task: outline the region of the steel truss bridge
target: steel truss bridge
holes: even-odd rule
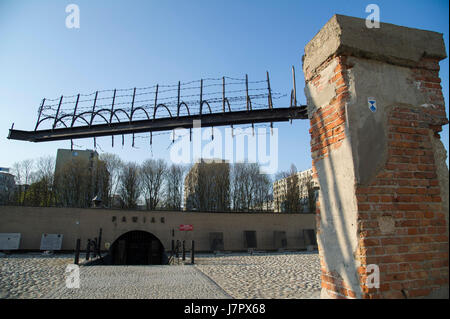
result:
[[[173,130],[179,128],[193,129],[195,120],[201,120],[201,127],[212,127],[247,124],[270,122],[272,127],[273,122],[291,121],[295,119],[308,119],[306,105],[297,106],[294,68],[292,68],[293,80],[293,87],[290,98],[290,106],[282,108],[274,107],[273,101],[286,96],[271,90],[268,71],[266,79],[258,81],[249,81],[247,75],[243,78],[232,78],[228,77],[204,79],[172,85],[159,85],[143,88],[120,89],[97,91],[90,94],[80,94],[52,99],[43,99],[39,108],[35,129],[31,131],[15,130],[13,125],[9,132],[8,139],[36,142],[42,142],[88,138],[94,138],[104,136],[112,136],[112,146],[114,146],[114,135],[122,135],[122,146],[125,134],[132,134],[134,147],[134,138],[136,133],[149,133],[151,145],[153,132]]]

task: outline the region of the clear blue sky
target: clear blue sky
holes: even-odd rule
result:
[[[335,13],[366,18],[365,7],[372,2],[378,4],[381,10],[381,21],[443,33],[447,50],[449,46],[449,4],[447,0],[413,1],[253,1],[248,0],[206,1],[86,1],[82,0],[62,1],[12,1],[0,0],[0,166],[9,167],[16,161],[48,155],[56,155],[57,148],[70,148],[70,142],[29,143],[7,139],[8,130],[14,121],[16,129],[29,130],[34,129],[39,103],[43,97],[51,98],[106,89],[150,86],[157,83],[169,84],[209,77],[242,77],[247,73],[251,79],[264,79],[266,70],[270,71],[272,88],[282,93],[291,93],[291,65],[296,67],[298,99],[301,104],[305,104],[303,75],[301,71],[301,60],[304,46]],[[311,167],[308,121],[298,120],[292,123],[274,124],[279,130],[279,170],[288,170],[292,162],[301,170]],[[99,138],[98,143],[103,151],[117,153],[123,160],[140,162],[151,157],[169,159],[169,136],[164,135],[154,138],[152,150],[146,145],[135,144],[140,149],[132,149],[129,136],[124,147],[110,148],[110,138]],[[66,5],[76,3],[80,9],[80,29],[66,29]],[[441,62],[442,85],[448,114],[448,58]],[[91,139],[74,141],[82,148],[94,148]],[[441,134],[448,151],[448,125]],[[288,106],[289,100],[278,101],[276,106]]]

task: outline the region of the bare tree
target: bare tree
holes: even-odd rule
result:
[[[309,213],[315,213],[316,211],[317,191],[316,187],[315,187],[313,178],[311,173],[311,175],[306,176],[307,180],[306,182],[307,192],[307,202]]]
[[[25,159],[27,160],[23,160],[21,164],[23,173],[24,181],[24,182],[27,186],[30,182],[30,178],[33,171],[34,165],[34,160],[32,159]]]
[[[244,191],[244,186],[246,182],[245,163],[236,163],[232,165],[231,174],[231,199],[232,209],[236,211],[241,211],[244,209],[245,203],[244,205],[245,200]]]
[[[244,201],[244,210],[248,211],[253,209],[253,205],[255,200],[255,196],[257,181],[259,173],[259,167],[257,163],[249,163],[245,165],[244,176],[247,181],[244,185],[243,189]]]
[[[51,156],[45,156],[39,158],[36,163],[36,175],[35,175],[38,179],[42,179],[44,178],[48,180],[52,185],[53,181],[55,168],[55,157]]]
[[[271,181],[268,175],[260,174],[260,165],[257,163],[235,163],[232,168],[231,173],[231,200],[233,209],[237,211],[242,211],[263,210],[263,206],[266,205],[266,210],[269,199],[270,201],[271,185]]]
[[[138,203],[138,199],[140,195],[140,179],[139,177],[140,171],[139,167],[136,163],[130,162],[123,165],[122,168],[119,180],[120,180],[119,189],[119,194],[123,202],[125,208],[137,208]]]
[[[183,176],[185,171],[184,167],[180,165],[172,164],[168,169],[166,177],[166,188],[165,207],[169,209],[180,210],[182,201],[183,180]]]
[[[252,206],[254,209],[262,211],[265,210],[269,210],[268,204],[271,199],[272,182],[269,176],[265,174],[259,174],[255,176],[255,181],[254,202]]]
[[[229,210],[230,204],[230,187],[229,176],[230,172],[229,163],[220,161],[220,162],[213,161],[209,162],[202,160],[192,167],[188,174],[186,180],[189,190],[189,196],[187,196],[186,203],[187,209],[197,209],[205,211],[225,211]]]
[[[54,157],[42,157],[37,160],[35,167],[34,160],[29,159],[14,163],[12,167],[12,171],[15,176],[17,187],[15,198],[16,203],[24,205],[27,204],[45,206],[49,205],[52,200]],[[27,194],[32,191],[34,195]],[[32,199],[30,203],[30,198]]]
[[[33,160],[29,159],[19,162],[13,163],[12,170],[13,174],[15,177],[15,181],[17,185],[17,203],[21,204],[25,204],[25,191],[30,182],[30,177],[32,173],[33,165]]]
[[[58,204],[67,207],[90,207],[95,199],[101,202],[108,197],[109,174],[106,169],[106,163],[96,158],[90,159],[83,157],[75,157],[70,160],[57,167],[55,174],[55,192]]]
[[[33,173],[34,161],[31,159],[26,159],[21,162],[22,176],[25,187],[26,188],[28,187],[31,181],[32,173]],[[25,195],[23,199],[23,204],[26,205],[27,205],[27,198]]]
[[[66,207],[89,207],[91,198],[91,187],[92,179],[89,162],[86,158],[75,158],[70,161],[65,163],[57,172],[55,178],[55,187],[59,204]]]
[[[16,184],[20,184],[22,182],[21,180],[22,170],[21,163],[19,162],[14,162],[12,165],[12,172],[14,176]]]
[[[104,153],[100,155],[100,160],[104,162],[106,166],[106,169],[108,173],[108,188],[107,194],[108,202],[108,206],[111,207],[113,203],[113,197],[116,193],[117,195],[120,180],[120,176],[123,164],[122,160],[118,156],[114,154],[108,153]]]
[[[30,174],[29,179],[32,184],[30,186],[30,195],[26,194],[28,198],[32,197],[32,204],[42,206],[50,206],[55,204],[54,174],[55,166],[55,158],[51,156],[44,157],[40,157],[36,162],[36,170]]]
[[[277,179],[285,180],[281,185],[282,189],[280,190],[282,195],[280,196],[278,204],[276,203],[279,207],[280,211],[291,213],[298,213],[303,211],[303,206],[301,202],[300,195],[300,191],[299,180],[296,167],[292,163],[290,171],[277,174]]]
[[[141,168],[141,176],[142,186],[144,193],[147,209],[151,210],[155,209],[160,202],[162,197],[161,195],[161,191],[164,179],[167,172],[167,164],[161,159],[156,160],[152,159],[148,159],[142,163]]]
[[[14,176],[16,185],[17,185],[17,189],[14,198],[15,196],[15,201],[18,205],[23,203],[23,192],[24,192],[23,188],[22,177],[23,171],[21,162],[14,162],[12,166],[12,172]]]

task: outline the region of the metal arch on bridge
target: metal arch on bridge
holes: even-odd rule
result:
[[[174,130],[178,128],[193,128],[193,124],[195,120],[201,120],[201,126],[205,127],[247,124],[270,122],[279,122],[288,121],[296,119],[308,119],[306,106],[297,106],[297,107],[262,109],[247,111],[236,111],[221,113],[215,113],[198,115],[182,116],[175,118],[170,117],[145,120],[134,120],[130,122],[123,122],[103,124],[99,124],[88,126],[80,126],[31,131],[26,131],[10,129],[8,139],[12,139],[35,142],[42,142],[73,139],[86,138],[105,136]]]
[[[200,87],[183,87],[179,81],[177,87],[164,91],[159,92],[159,85],[155,85],[156,91],[152,93],[143,88],[144,92],[138,94],[136,88],[133,89],[131,108],[128,114],[125,108],[115,108],[116,98],[128,95],[117,96],[114,88],[112,97],[99,97],[99,93],[113,90],[95,91],[95,99],[80,100],[80,94],[76,95],[75,107],[67,111],[61,106],[70,102],[63,102],[63,97],[49,101],[60,100],[58,104],[44,106],[46,101],[45,97],[40,107],[38,117],[34,131],[27,131],[10,129],[8,139],[36,142],[42,142],[86,138],[94,138],[94,145],[96,137],[122,135],[122,145],[124,134],[132,134],[134,147],[134,134],[150,132],[150,143],[153,132],[174,130],[179,128],[190,129],[197,127],[195,122],[200,120],[201,127],[215,127],[233,125],[251,124],[267,122],[276,122],[291,121],[295,119],[308,119],[306,105],[297,106],[295,82],[295,70],[292,66],[293,80],[293,88],[291,95],[290,108],[273,108],[273,98],[268,71],[266,80],[249,82],[247,74],[244,79],[236,79],[228,85],[238,85],[245,84],[245,90],[226,91],[225,76],[220,79],[208,79],[212,81],[221,81],[222,91],[204,94],[203,88],[220,85],[216,83],[204,86],[204,80],[200,79]],[[181,99],[181,90],[186,90],[200,88],[199,103],[199,114],[193,114],[186,102]],[[177,90],[176,103],[176,118],[172,113],[168,105],[158,102],[158,93],[166,92]],[[261,108],[253,109],[252,104],[252,99],[264,98],[268,99],[267,109]],[[245,110],[232,110],[230,100],[245,101]],[[91,111],[77,112],[80,102],[92,102]],[[155,100],[152,108],[148,103],[149,99],[138,101],[134,100],[138,96],[150,95]],[[42,122],[50,120],[54,122],[50,129],[38,129]],[[169,117],[156,117],[157,110],[161,107],[167,110]],[[111,108],[105,108],[105,104],[98,106],[97,101],[107,99],[112,99]],[[249,89],[249,83],[266,83],[268,87]],[[142,120],[133,118],[134,113],[139,110],[143,111],[146,117]],[[221,103],[221,112],[212,112],[211,103]],[[245,92],[245,96],[239,96],[227,97],[227,93]],[[267,89],[267,94],[257,94],[251,95],[250,91],[259,91]],[[187,115],[180,116],[180,109],[183,105],[187,109]],[[73,126],[78,118],[87,124],[80,126]],[[93,119],[97,116],[101,117],[105,122],[94,123]],[[205,103],[210,113],[202,113]],[[153,118],[149,117],[149,112],[153,107]],[[109,121],[102,113],[109,112]],[[136,107],[137,102],[145,102],[147,103]],[[124,113],[122,120],[116,112]],[[56,111],[50,114],[43,110]],[[204,95],[209,95],[210,99],[205,99]],[[221,93],[219,97],[210,96]],[[191,81],[182,85],[188,84],[198,81]],[[56,127],[59,122],[63,127]],[[72,122],[65,124],[64,120]],[[124,105],[128,102],[116,104]],[[52,106],[58,106],[54,110]],[[102,108],[96,111],[96,107]],[[117,120],[113,123],[113,117]],[[111,142],[114,144],[114,137]]]

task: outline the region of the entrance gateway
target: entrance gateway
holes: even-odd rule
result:
[[[113,265],[159,265],[167,263],[167,257],[163,246],[160,240],[155,236],[148,232],[135,230],[137,231],[130,231],[122,235],[115,240],[111,246],[110,249],[109,263]]]

